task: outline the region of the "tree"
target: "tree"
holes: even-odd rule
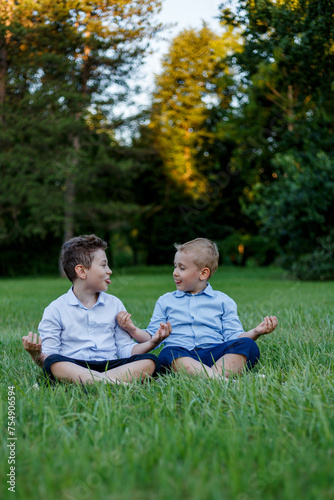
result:
[[[217,125],[226,115],[232,96],[227,90],[229,82],[229,70],[226,66],[222,70],[222,60],[232,49],[236,50],[240,43],[239,37],[227,28],[220,38],[204,25],[201,30],[189,29],[183,31],[172,40],[169,50],[163,60],[163,71],[157,78],[148,128],[143,130],[142,140],[147,153],[149,148],[154,160],[147,164],[145,179],[149,178],[153,182],[146,182],[145,195],[150,185],[158,186],[156,190],[149,190],[150,194],[149,199],[156,208],[146,214],[145,231],[154,243],[149,250],[150,260],[156,262],[164,262],[172,257],[172,242],[183,241],[203,234],[216,240],[231,232],[231,226],[239,223],[238,218],[240,211],[238,200],[242,190],[237,178],[230,169],[229,158],[232,144],[228,139],[221,140],[217,132]],[[168,251],[165,242],[169,242]]]
[[[222,21],[239,30],[244,40],[243,50],[235,53],[230,57],[230,63],[238,66],[241,77],[238,91],[239,103],[235,124],[235,134],[239,135],[238,145],[234,154],[234,160],[238,166],[248,173],[249,183],[261,181],[268,183],[272,182],[271,158],[278,152],[294,147],[300,149],[306,135],[311,136],[313,123],[318,140],[321,141],[319,133],[322,124],[326,130],[323,136],[324,143],[329,131],[328,124],[332,121],[334,106],[332,79],[334,68],[334,54],[333,50],[334,28],[332,20],[334,13],[334,2],[325,0],[251,0],[239,2],[234,13],[222,4]]]
[[[332,77],[334,69],[334,26],[332,21],[334,14],[334,2],[321,0],[247,0],[239,2],[233,12],[225,1],[221,6],[221,20],[239,32],[243,39],[243,48],[229,56],[226,63],[238,73],[230,89],[234,94],[234,104],[228,120],[220,125],[220,132],[236,142],[231,157],[231,163],[245,183],[243,199],[247,204],[246,216],[259,210],[259,191],[264,196],[271,192],[272,213],[281,218],[281,212],[273,210],[278,202],[275,196],[287,200],[281,190],[286,189],[290,181],[281,181],[273,191],[267,191],[263,186],[269,187],[277,181],[277,164],[288,151],[290,161],[301,162],[306,172],[317,168],[317,158],[327,155],[330,162],[332,157],[334,104]],[[280,253],[286,255],[282,262],[292,264],[289,244],[285,238],[274,239],[280,246]],[[298,261],[304,251],[309,255],[311,246],[297,243],[294,232],[285,236],[299,246],[299,255],[296,251],[293,255]],[[295,218],[299,220],[297,202],[293,211]],[[263,226],[267,227],[265,211],[261,209],[260,214],[264,216]],[[281,221],[271,219],[274,226],[280,227]],[[255,219],[259,228],[263,225],[258,215]],[[311,204],[313,212],[317,213],[319,206]],[[255,199],[254,211],[250,208]],[[320,238],[322,233],[318,231],[316,235]],[[307,157],[312,150],[312,159]],[[253,225],[252,229],[256,234],[257,230]],[[311,183],[306,189],[311,190]],[[312,225],[310,218],[310,234]]]
[[[19,3],[9,3],[10,9],[1,9],[0,28],[0,113],[6,126],[2,128],[0,138],[0,164],[3,182],[0,191],[2,239],[6,241],[11,234],[13,241],[21,237],[22,241],[35,236],[43,238],[51,234],[58,238],[61,231],[65,240],[80,228],[79,186],[83,186],[83,180],[95,175],[94,155],[97,133],[106,137],[99,143],[99,148],[109,149],[114,142],[113,107],[126,98],[130,77],[141,63],[148,49],[148,42],[162,27],[153,18],[160,8],[159,0],[109,0],[98,2],[69,0],[65,2],[23,0]],[[94,208],[85,198],[85,209],[93,212]],[[118,203],[116,191],[113,200]]]
[[[155,132],[156,142],[158,148],[164,161],[164,166],[170,177],[182,185],[185,191],[194,197],[203,195],[206,191],[207,181],[203,164],[208,164],[210,160],[207,148],[213,140],[213,135],[206,126],[206,121],[208,117],[208,108],[220,97],[218,87],[214,81],[217,58],[214,53],[213,44],[217,39],[216,35],[204,25],[201,30],[188,29],[182,32],[173,40],[169,50],[162,63],[163,72],[156,79],[156,88],[153,99],[153,105],[150,125]]]
[[[249,214],[258,222],[262,232],[278,245],[280,252],[280,261],[282,265],[300,279],[334,279],[334,163],[333,158],[323,152],[319,153],[310,147],[307,153],[297,154],[294,150],[275,157],[274,164],[277,177],[275,182],[270,186],[256,185],[253,203],[248,207]]]

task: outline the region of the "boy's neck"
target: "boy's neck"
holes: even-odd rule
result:
[[[80,302],[81,304],[87,308],[90,308],[94,306],[97,301],[99,296],[99,292],[95,292],[91,290],[86,290],[85,287],[81,286],[81,282],[74,282],[73,285],[72,289],[74,294]]]
[[[191,291],[188,293],[194,294],[198,294],[202,292],[206,287],[208,283],[206,280],[203,286],[203,287],[196,291]]]

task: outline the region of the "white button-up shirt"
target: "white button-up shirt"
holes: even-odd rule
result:
[[[74,294],[72,288],[68,292],[51,303],[45,310],[38,329],[42,339],[42,349],[44,354],[58,354],[75,359],[97,361],[111,360],[130,357],[135,343],[128,333],[118,326],[116,319],[118,312],[126,310],[119,298],[100,291],[98,299],[92,308],[84,307]]]

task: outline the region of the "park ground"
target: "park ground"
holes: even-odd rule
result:
[[[92,386],[86,389],[70,385],[51,388],[43,385],[40,369],[33,365],[21,345],[21,337],[32,329],[36,331],[44,306],[69,288],[69,282],[60,278],[23,278],[0,280],[1,413],[1,498],[65,500],[103,499],[108,500],[272,500],[331,500],[334,496],[334,363],[333,358],[334,282],[302,282],[290,279],[279,269],[243,269],[221,268],[212,279],[210,284],[234,298],[245,330],[257,325],[265,315],[276,314],[280,325],[274,333],[259,340],[261,359],[255,369],[226,384],[204,378],[190,378],[179,374],[160,377],[145,384],[135,383],[128,386]],[[147,325],[156,300],[161,294],[174,289],[170,268],[142,268],[115,273],[109,291],[121,299],[140,328]],[[10,467],[15,467],[15,493],[9,489]],[[15,436],[8,434],[13,427]]]

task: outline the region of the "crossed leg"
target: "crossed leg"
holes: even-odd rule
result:
[[[181,357],[174,360],[171,367],[176,371],[185,371],[189,374],[194,376],[205,375],[211,378],[217,378],[226,380],[233,374],[241,373],[245,368],[247,360],[246,356],[239,354],[229,353],[231,354],[226,354],[221,358],[211,367],[208,366],[190,357]]]
[[[212,366],[212,370],[217,373],[222,377],[224,372],[225,379],[229,378],[229,377],[243,372],[245,368],[247,361],[247,357],[243,355],[234,353],[227,353],[221,358]]]
[[[56,362],[51,365],[51,371],[53,375],[57,380],[86,384],[92,384],[98,381],[111,384],[126,383],[138,379],[142,381],[153,374],[155,369],[155,362],[151,359],[144,359],[136,361],[102,372],[89,369],[67,361],[60,361]]]

